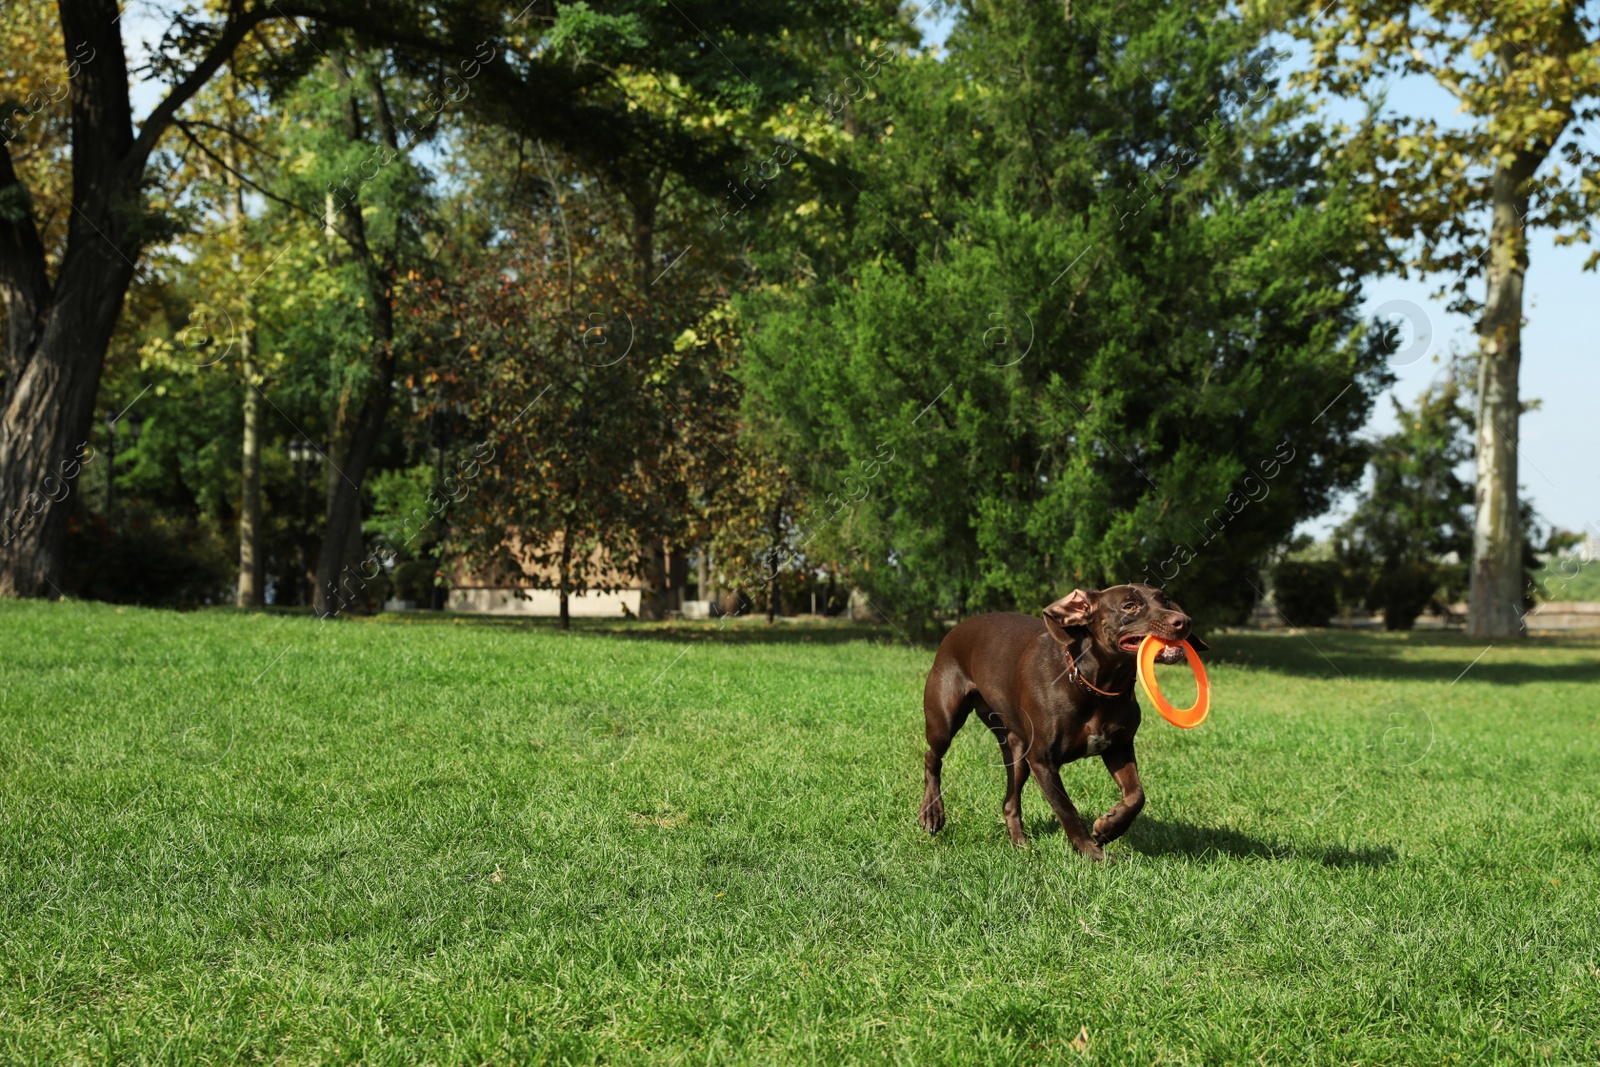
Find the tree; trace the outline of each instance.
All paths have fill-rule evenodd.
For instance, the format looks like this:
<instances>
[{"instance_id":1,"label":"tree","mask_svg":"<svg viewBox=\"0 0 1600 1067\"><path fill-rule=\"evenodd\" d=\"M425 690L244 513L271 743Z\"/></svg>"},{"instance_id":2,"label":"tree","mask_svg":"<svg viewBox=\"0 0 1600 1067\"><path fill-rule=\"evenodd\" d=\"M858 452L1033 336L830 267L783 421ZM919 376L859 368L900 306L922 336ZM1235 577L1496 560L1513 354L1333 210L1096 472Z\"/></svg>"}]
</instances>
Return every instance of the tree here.
<instances>
[{"instance_id":1,"label":"tree","mask_svg":"<svg viewBox=\"0 0 1600 1067\"><path fill-rule=\"evenodd\" d=\"M949 60L897 59L851 101L855 128L839 200L818 212L830 225L775 244L762 257L764 287L740 306L751 329L745 377L754 403L776 423L774 446L816 500L832 494L813 542L850 561L852 577L885 609L914 622L996 608L1034 609L1073 587L1137 579L1170 585L1180 603L1214 624L1243 615L1254 598L1255 562L1360 475L1366 453L1354 436L1386 378L1377 344L1358 327L1359 277L1367 263L1360 209L1320 163L1325 146L1294 100L1275 95L1270 54L1221 7L1146 3L1130 9L1074 4L1070 23L1056 6L973 3L951 36ZM835 280L820 265L844 266Z\"/></svg>"},{"instance_id":2,"label":"tree","mask_svg":"<svg viewBox=\"0 0 1600 1067\"><path fill-rule=\"evenodd\" d=\"M582 312L530 278L524 262L517 281L494 269L456 278L447 315L460 332L447 343L461 352L437 366L440 397L466 397L477 445L461 459L470 466L444 481L451 530L445 547L458 551L478 574L512 586L552 589L558 593L560 628L570 627L570 596L592 590L615 591L628 581L642 528L647 528L650 496L639 462L664 451L637 366L621 356L630 342L617 289L628 290L629 263L592 257L583 262L585 298ZM613 314L586 310L602 306Z\"/></svg>"},{"instance_id":3,"label":"tree","mask_svg":"<svg viewBox=\"0 0 1600 1067\"><path fill-rule=\"evenodd\" d=\"M1384 609L1386 629L1407 631L1428 604L1443 605L1454 591L1445 558L1466 558L1472 543L1472 489L1455 471L1472 458L1472 413L1465 405L1458 367L1452 366L1451 376L1422 393L1414 410L1393 401L1399 429L1378 443L1371 460L1372 481L1349 518L1334 535L1338 553L1345 567L1368 574L1368 607Z\"/></svg>"},{"instance_id":4,"label":"tree","mask_svg":"<svg viewBox=\"0 0 1600 1067\"><path fill-rule=\"evenodd\" d=\"M423 177L404 155L385 77L389 74L384 54L341 53L344 68L339 78L311 88L303 100L325 120L306 133L301 174L315 188L328 188L321 224L343 245L342 257L359 280L369 331L368 351L346 378L331 420L326 483L325 528L317 562L314 609L323 616L338 612L344 580L365 555L361 517L362 487L386 426L398 373L411 353L410 339L396 322L395 288L408 259L416 258L418 218L427 212ZM330 169L341 177L329 179Z\"/></svg>"},{"instance_id":5,"label":"tree","mask_svg":"<svg viewBox=\"0 0 1600 1067\"><path fill-rule=\"evenodd\" d=\"M728 371L733 351L726 290L703 201L680 183L666 188L654 216L655 237L679 251L673 268L652 279L638 275L633 206L596 179L571 170L568 158L514 140L500 156L521 161L516 168L482 168L506 191L478 210L490 246L471 253L446 282L416 289L418 315L433 324L434 350L446 354L423 369L427 385L442 397L465 399L480 449L467 461L473 477L448 479L450 547L462 553L479 573L559 592L561 627L567 627L569 596L592 589L614 591L667 540L682 546L693 532L689 514L730 453L737 392Z\"/></svg>"},{"instance_id":6,"label":"tree","mask_svg":"<svg viewBox=\"0 0 1600 1067\"><path fill-rule=\"evenodd\" d=\"M786 28L852 21L867 5L788 2L727 7L689 0L636 0L614 14L597 13L586 3L537 2L516 12L476 0L444 0L423 4L370 0L360 4L218 0L174 17L148 72L165 80L169 91L135 132L129 96L129 76L115 0L58 0L62 60L58 73L70 119L70 211L44 214L51 201L16 168L14 123L6 125L0 160L0 290L6 317L5 345L0 357L0 513L23 518L0 550L0 596L50 595L59 571L66 513L48 503L88 431L106 349L140 256L163 232L164 221L145 210L150 160L186 105L254 31L270 22L306 19L269 65L286 85L333 52L392 47L405 75L442 85L434 105L398 124L408 138L436 126L447 108L468 98L527 134L583 150L591 160L626 156L654 122L618 84L619 69L655 70L708 98L750 100L796 86L795 65L783 58ZM54 34L24 21L43 14L35 0L5 7L25 24L19 34L6 25L6 37L48 41ZM350 532L359 528L359 516L334 488L329 511Z\"/></svg>"},{"instance_id":7,"label":"tree","mask_svg":"<svg viewBox=\"0 0 1600 1067\"><path fill-rule=\"evenodd\" d=\"M781 609L781 587L786 571L791 579L802 579L819 568L819 561L807 555L804 524L808 516L801 509L800 489L778 456L762 451L755 436L746 432L728 444L732 459L708 500L709 534L705 543L715 553L717 582L732 598L729 614L740 614L764 606L770 624Z\"/></svg>"},{"instance_id":8,"label":"tree","mask_svg":"<svg viewBox=\"0 0 1600 1067\"><path fill-rule=\"evenodd\" d=\"M569 155L579 170L598 179L628 210L637 319L632 328L633 346L647 358L677 343L673 334L658 329L657 299L656 282L691 244L666 245L662 216L672 198L696 192L722 200L742 160L745 173L758 162L747 159L828 65L822 45L842 38L847 51L866 35L905 29L894 6L848 2L785 2L734 6L644 2L604 14L577 3L554 11L548 41L548 58L570 61L575 69L604 71L610 76L593 84L590 99L627 118L603 136L549 138ZM641 618L660 619L668 608L667 542L659 538L640 545ZM537 119L511 95L481 97L480 117L530 140L543 136ZM670 49L685 25L714 27L722 39L712 54L696 39L692 49L704 62L676 62ZM726 253L726 233L698 235L702 258L708 244ZM681 529L693 524L690 516L664 517L652 526ZM640 49L669 48L665 60L656 53L641 63Z\"/></svg>"},{"instance_id":9,"label":"tree","mask_svg":"<svg viewBox=\"0 0 1600 1067\"><path fill-rule=\"evenodd\" d=\"M1600 205L1594 173L1600 158L1585 142L1582 124L1595 117L1600 85L1600 28L1589 9L1573 0L1534 4L1523 0L1441 0L1425 3L1379 3L1368 0L1303 5L1291 27L1312 45L1312 64L1303 81L1317 90L1378 103L1380 79L1397 74L1429 77L1456 98L1466 125L1458 130L1416 116L1392 116L1375 108L1346 150L1365 165L1377 190L1375 221L1401 250L1402 266L1452 275L1453 310L1477 314L1480 337L1477 424L1477 478L1472 550L1469 630L1478 637L1495 638L1520 634L1523 557L1517 473L1523 282L1528 265L1527 233L1534 226L1555 229L1560 241L1589 240L1588 221ZM1486 280L1482 301L1469 296L1468 285L1480 275Z\"/></svg>"},{"instance_id":10,"label":"tree","mask_svg":"<svg viewBox=\"0 0 1600 1067\"><path fill-rule=\"evenodd\" d=\"M130 82L115 0L60 0L57 6L63 57L58 73L67 86L65 105L70 115L71 206L58 249L47 245L38 203L14 166L14 127L7 125L0 151L0 294L4 300L7 339L0 357L0 511L27 511L30 518L0 549L0 596L41 596L57 590L67 510L48 506L49 482L62 479L79 443L87 438L106 349L144 247L163 234L163 222L145 211L146 182L152 156L183 108L226 62L249 33L270 20L313 14L343 24L366 20L372 13L324 11L295 4L253 4L232 0L213 9L211 21L191 12L175 18L152 67L169 80L168 92L135 133L129 96Z\"/></svg>"},{"instance_id":11,"label":"tree","mask_svg":"<svg viewBox=\"0 0 1600 1067\"><path fill-rule=\"evenodd\" d=\"M205 256L207 239L221 245L222 267L200 284L211 289L210 301L227 305L219 309L230 326L210 351L208 365L222 364L239 375L242 421L238 518L238 564L235 603L243 609L265 604L265 555L262 540L262 485L261 458L264 374L257 343L252 276L262 277L275 262L259 258L260 244L253 236L246 205L242 147L258 154L262 111L248 105L267 103L258 92L254 101L242 100L237 55L230 72L196 94L188 121L174 120L187 142L168 173L190 195L182 210L196 220L189 248L198 253L186 274L204 276L213 257ZM221 227L207 227L197 219L207 210L221 221Z\"/></svg>"},{"instance_id":12,"label":"tree","mask_svg":"<svg viewBox=\"0 0 1600 1067\"><path fill-rule=\"evenodd\" d=\"M227 265L216 277L214 295L226 294L230 332L226 361L241 377L244 402L238 521L240 559L239 606L261 603L264 559L261 547L261 425L267 383L257 349L256 286L281 295L272 268L305 237L325 237L319 269L342 274L365 321L359 344L323 348L318 355L345 356L329 384L332 397L317 422L328 427L323 534L312 603L321 614L332 614L341 579L364 555L360 508L365 477L384 433L397 370L407 357L406 340L395 328L393 282L406 263L418 259L418 229L429 213L425 176L401 151L391 111L411 102L384 84L396 74L382 53L332 53L327 64L301 76L275 103L259 89L250 92L253 112L242 105L238 72L199 93L185 117L174 120L183 138L173 174L190 193L188 214L199 214L187 243L199 253L214 242L224 248ZM243 271L251 231L272 233L274 250ZM259 71L271 50L250 46L232 57L234 65ZM267 209L258 220L246 217L245 189L264 195ZM220 233L208 234L203 206L224 220ZM193 273L203 273L211 258L197 253Z\"/></svg>"}]
</instances>

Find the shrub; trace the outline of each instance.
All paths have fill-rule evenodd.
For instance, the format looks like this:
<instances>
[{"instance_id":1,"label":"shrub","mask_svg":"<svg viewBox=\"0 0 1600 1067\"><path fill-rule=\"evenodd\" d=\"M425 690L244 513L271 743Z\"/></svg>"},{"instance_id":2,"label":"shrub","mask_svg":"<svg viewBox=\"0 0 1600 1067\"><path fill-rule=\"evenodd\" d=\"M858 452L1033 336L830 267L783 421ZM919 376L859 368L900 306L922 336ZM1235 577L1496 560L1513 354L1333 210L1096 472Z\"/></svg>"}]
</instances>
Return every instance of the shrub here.
<instances>
[{"instance_id":1,"label":"shrub","mask_svg":"<svg viewBox=\"0 0 1600 1067\"><path fill-rule=\"evenodd\" d=\"M1273 578L1276 605L1285 617L1295 625L1324 626L1339 609L1338 592L1341 575L1340 565L1330 561L1284 561L1274 569Z\"/></svg>"},{"instance_id":2,"label":"shrub","mask_svg":"<svg viewBox=\"0 0 1600 1067\"><path fill-rule=\"evenodd\" d=\"M1470 567L1467 563L1435 564L1436 601L1432 606L1439 611L1445 610L1450 604L1465 600L1468 595L1470 586Z\"/></svg>"},{"instance_id":3,"label":"shrub","mask_svg":"<svg viewBox=\"0 0 1600 1067\"><path fill-rule=\"evenodd\" d=\"M197 528L132 517L125 529L112 529L99 514L78 512L69 521L64 554L63 591L80 598L157 607L187 608L231 601L231 585L236 579L226 547Z\"/></svg>"},{"instance_id":4,"label":"shrub","mask_svg":"<svg viewBox=\"0 0 1600 1067\"><path fill-rule=\"evenodd\" d=\"M432 607L436 566L432 559L408 560L395 568L392 578L394 598L413 601L420 607Z\"/></svg>"},{"instance_id":5,"label":"shrub","mask_svg":"<svg viewBox=\"0 0 1600 1067\"><path fill-rule=\"evenodd\" d=\"M394 596L394 589L392 579L386 574L380 573L373 578L365 582L364 591L371 601L374 610L380 610L383 604Z\"/></svg>"},{"instance_id":6,"label":"shrub","mask_svg":"<svg viewBox=\"0 0 1600 1067\"><path fill-rule=\"evenodd\" d=\"M1434 600L1442 578L1436 565L1428 562L1397 562L1385 564L1379 572L1368 602L1370 608L1383 611L1385 616L1385 628L1389 630L1411 630L1416 619Z\"/></svg>"}]
</instances>

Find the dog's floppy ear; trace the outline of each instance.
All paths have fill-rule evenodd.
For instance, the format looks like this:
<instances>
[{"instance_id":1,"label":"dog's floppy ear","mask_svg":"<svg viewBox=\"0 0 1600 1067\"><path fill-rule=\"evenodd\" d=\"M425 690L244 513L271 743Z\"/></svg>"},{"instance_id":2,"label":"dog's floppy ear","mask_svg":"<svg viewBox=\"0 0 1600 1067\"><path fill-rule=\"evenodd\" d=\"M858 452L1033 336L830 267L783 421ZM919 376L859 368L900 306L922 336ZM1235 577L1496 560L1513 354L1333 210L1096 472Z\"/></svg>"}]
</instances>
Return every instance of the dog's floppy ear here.
<instances>
[{"instance_id":1,"label":"dog's floppy ear","mask_svg":"<svg viewBox=\"0 0 1600 1067\"><path fill-rule=\"evenodd\" d=\"M1069 641L1070 635L1065 631L1069 627L1088 626L1098 604L1099 592L1075 589L1071 593L1043 609L1042 615L1052 635L1059 641Z\"/></svg>"},{"instance_id":2,"label":"dog's floppy ear","mask_svg":"<svg viewBox=\"0 0 1600 1067\"><path fill-rule=\"evenodd\" d=\"M1196 635L1191 634L1187 639L1187 642L1197 653L1210 652L1210 646Z\"/></svg>"}]
</instances>

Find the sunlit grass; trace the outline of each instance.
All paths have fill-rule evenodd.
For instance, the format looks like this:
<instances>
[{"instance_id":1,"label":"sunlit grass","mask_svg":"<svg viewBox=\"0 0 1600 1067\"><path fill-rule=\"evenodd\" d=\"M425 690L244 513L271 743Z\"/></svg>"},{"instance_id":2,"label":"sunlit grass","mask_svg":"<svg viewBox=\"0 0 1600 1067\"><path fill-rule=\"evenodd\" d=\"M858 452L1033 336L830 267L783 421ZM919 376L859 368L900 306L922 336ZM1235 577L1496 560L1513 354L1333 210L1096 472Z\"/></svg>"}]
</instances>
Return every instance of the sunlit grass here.
<instances>
[{"instance_id":1,"label":"sunlit grass","mask_svg":"<svg viewBox=\"0 0 1600 1067\"><path fill-rule=\"evenodd\" d=\"M1073 856L1032 784L1023 795L1032 848L1012 849L998 818L1003 783L991 738L969 724L947 763L949 826L931 840L914 825L921 788L921 680L932 655L884 633L863 641L838 628L681 626L556 634L546 626L411 618L319 624L304 617L157 613L89 604L0 604L0 908L0 1054L25 1062L410 1062L1591 1063L1600 1058L1600 699L1600 642L1576 638L1486 649L1458 637L1335 633L1211 637L1212 718L1183 732L1147 712L1139 749L1150 803L1106 867ZM1066 783L1085 812L1104 811L1115 792L1097 760L1067 767ZM1180 672L1162 671L1176 703L1188 703Z\"/></svg>"}]
</instances>

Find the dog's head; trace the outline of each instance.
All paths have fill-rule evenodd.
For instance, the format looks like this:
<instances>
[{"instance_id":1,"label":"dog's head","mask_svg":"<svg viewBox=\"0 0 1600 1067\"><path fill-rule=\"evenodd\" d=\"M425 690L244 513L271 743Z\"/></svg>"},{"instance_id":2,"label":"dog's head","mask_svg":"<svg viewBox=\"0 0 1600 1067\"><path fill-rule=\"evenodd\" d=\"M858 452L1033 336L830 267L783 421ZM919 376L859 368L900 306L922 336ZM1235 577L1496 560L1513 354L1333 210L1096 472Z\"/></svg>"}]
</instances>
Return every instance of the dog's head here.
<instances>
[{"instance_id":1,"label":"dog's head","mask_svg":"<svg viewBox=\"0 0 1600 1067\"><path fill-rule=\"evenodd\" d=\"M1140 583L1130 583L1096 591L1076 590L1044 609L1043 617L1053 637L1066 645L1078 634L1086 633L1101 652L1107 656L1133 658L1145 636L1152 635L1169 642L1186 641L1198 652L1208 651L1210 646L1192 634L1192 619L1160 589ZM1171 644L1157 655L1157 662L1171 664L1182 662L1186 655L1181 645Z\"/></svg>"}]
</instances>

